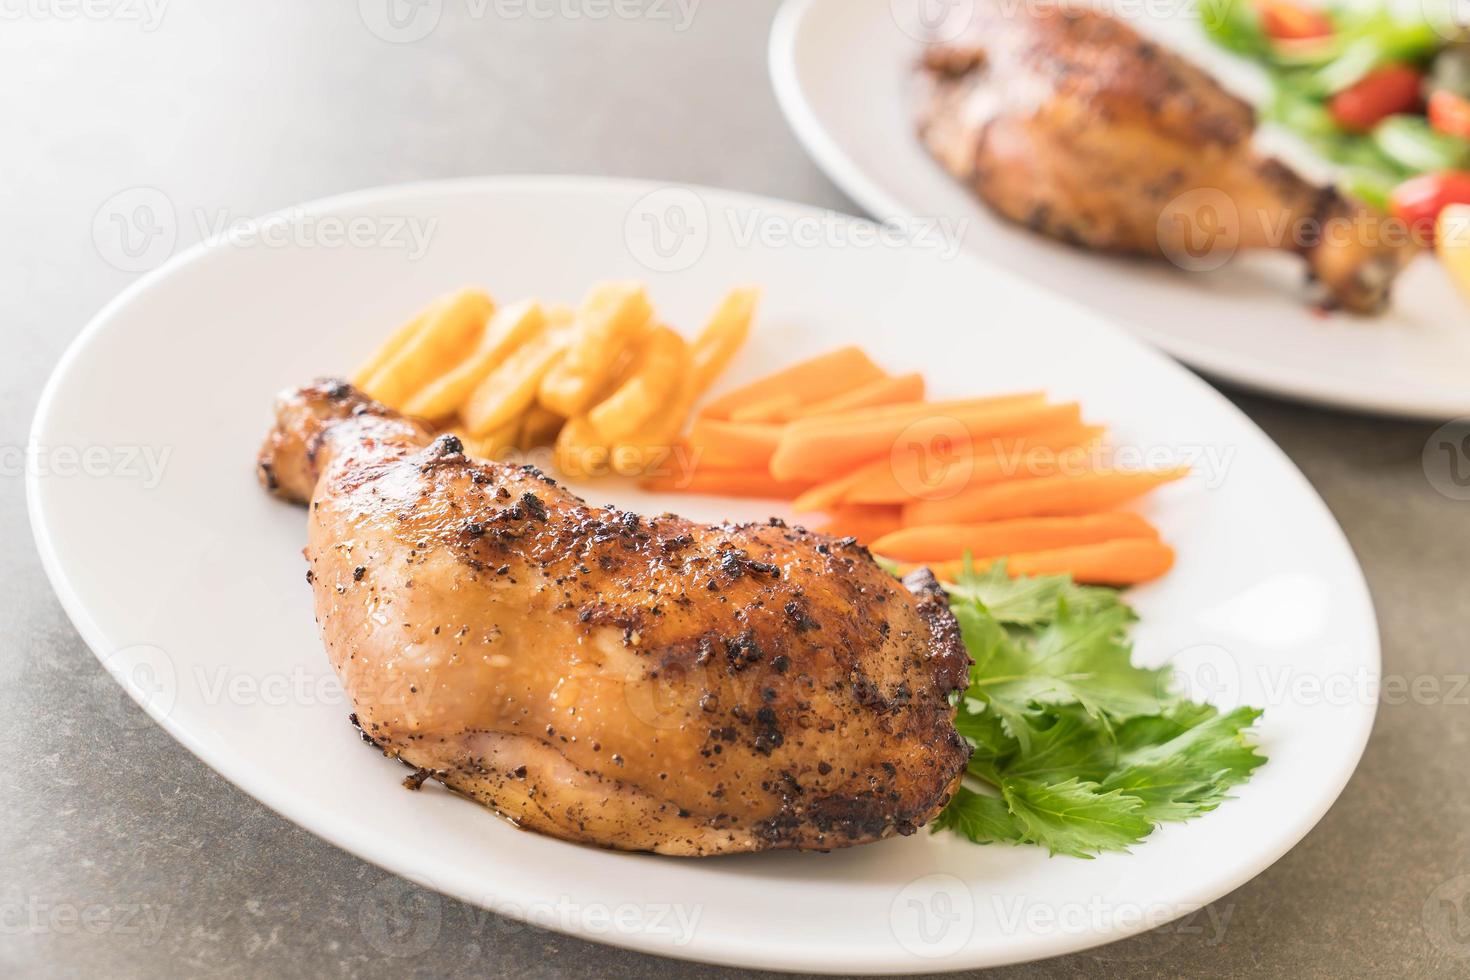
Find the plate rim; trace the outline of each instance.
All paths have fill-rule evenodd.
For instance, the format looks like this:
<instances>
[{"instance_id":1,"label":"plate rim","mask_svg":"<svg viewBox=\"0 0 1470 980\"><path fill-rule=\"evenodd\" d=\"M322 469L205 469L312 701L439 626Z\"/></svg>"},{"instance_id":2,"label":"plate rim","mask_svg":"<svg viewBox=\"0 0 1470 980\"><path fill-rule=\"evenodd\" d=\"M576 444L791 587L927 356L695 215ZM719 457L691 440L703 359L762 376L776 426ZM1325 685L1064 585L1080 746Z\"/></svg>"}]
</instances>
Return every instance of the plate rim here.
<instances>
[{"instance_id":1,"label":"plate rim","mask_svg":"<svg viewBox=\"0 0 1470 980\"><path fill-rule=\"evenodd\" d=\"M1316 826L1341 795L1358 766L1376 718L1377 700L1359 713L1350 751L1339 756L1340 772L1335 789L1316 806L1299 811L1297 825L1255 861L1212 879L1210 887L1193 886L1167 919L1093 931L1051 935L1046 951L1012 950L1002 956L918 962L897 956L860 964L834 962L826 946L796 955L764 953L728 935L677 948L644 933L591 933L572 924L536 922L532 924L584 940L680 960L777 971L875 975L906 974L921 966L928 972L950 972L1048 959L1119 941L1163 925L1224 896L1275 864ZM503 175L419 181L376 186L287 206L265 217L312 214L450 193L500 192L527 189L629 194L678 187L747 207L772 206L818 215L836 213L818 206L750 193L679 182L582 175ZM320 817L312 804L277 793L251 779L251 769L211 757L185 726L157 710L139 688L112 675L151 719L206 766L224 777L237 789L300 828L382 870L471 905L507 915L507 910L486 903L506 898L445 874L428 884L351 826ZM1326 503L1286 453L1253 420L1202 379L1167 358L1124 329L1103 318L1099 325L1121 343L1175 371L1205 399L1212 399L1261 440L1264 448L1304 493L1304 505L1315 507L1351 561L1342 585L1353 592L1369 629L1362 639L1373 676L1382 676L1382 650L1376 609L1356 552ZM100 308L70 342L48 376L28 430L27 452L35 452L57 406L58 395L76 360L119 311L187 266L228 244L205 239L139 277ZM112 646L75 589L48 530L40 472L28 467L25 482L28 519L42 567L64 611L105 671ZM984 267L988 262L967 252L961 261ZM1078 307L1074 300L1045 291L1064 305Z\"/></svg>"},{"instance_id":2,"label":"plate rim","mask_svg":"<svg viewBox=\"0 0 1470 980\"><path fill-rule=\"evenodd\" d=\"M1413 400L1371 393L1354 395L1340 385L1273 365L1224 348L1193 342L1134 323L1123 326L1108 316L1120 328L1195 369L1248 391L1339 412L1403 419L1440 422L1470 414L1470 395L1458 402L1449 396ZM777 101L791 131L821 171L862 208L881 220L914 217L913 210L880 186L845 150L823 121L801 85L797 51L808 16L825 5L864 9L872 4L831 0L784 0L774 19L767 44L768 71ZM1039 289L1071 299L1068 295L1029 277L1023 277ZM988 258L967 247L966 253L987 263Z\"/></svg>"}]
</instances>

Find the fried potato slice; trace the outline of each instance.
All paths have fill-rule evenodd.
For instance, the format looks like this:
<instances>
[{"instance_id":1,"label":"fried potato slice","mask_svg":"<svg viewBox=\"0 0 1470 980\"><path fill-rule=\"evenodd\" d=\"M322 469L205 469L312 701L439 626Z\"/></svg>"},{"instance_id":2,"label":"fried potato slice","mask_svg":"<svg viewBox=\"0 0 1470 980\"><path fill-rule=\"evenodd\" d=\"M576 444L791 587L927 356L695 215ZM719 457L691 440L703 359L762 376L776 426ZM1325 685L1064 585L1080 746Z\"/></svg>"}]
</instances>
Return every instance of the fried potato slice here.
<instances>
[{"instance_id":1,"label":"fried potato slice","mask_svg":"<svg viewBox=\"0 0 1470 980\"><path fill-rule=\"evenodd\" d=\"M432 420L439 420L452 416L490 372L506 360L510 355L546 329L548 320L540 304L534 300L525 300L496 311L487 324L478 346L470 355L446 373L430 382L409 400L404 410L408 414Z\"/></svg>"},{"instance_id":2,"label":"fried potato slice","mask_svg":"<svg viewBox=\"0 0 1470 980\"><path fill-rule=\"evenodd\" d=\"M549 326L513 352L481 381L460 409L460 416L468 432L478 439L514 419L519 419L535 402L538 389L544 377L563 357L570 343L567 329L552 316Z\"/></svg>"},{"instance_id":3,"label":"fried potato slice","mask_svg":"<svg viewBox=\"0 0 1470 980\"><path fill-rule=\"evenodd\" d=\"M680 375L677 388L670 398L638 433L612 446L609 462L612 471L624 476L639 476L664 465L675 450L685 429L694 402L698 395L693 375L686 370Z\"/></svg>"},{"instance_id":4,"label":"fried potato slice","mask_svg":"<svg viewBox=\"0 0 1470 980\"><path fill-rule=\"evenodd\" d=\"M413 337L420 331L427 320L441 309L447 297L441 297L430 304L397 330L375 350L371 356L351 375L351 383L364 391L375 375L406 346Z\"/></svg>"},{"instance_id":5,"label":"fried potato slice","mask_svg":"<svg viewBox=\"0 0 1470 980\"><path fill-rule=\"evenodd\" d=\"M494 303L486 293L476 289L464 289L441 302L425 316L424 322L386 361L366 382L364 389L370 396L396 409L402 410L412 396L432 380L448 371L464 358L466 349L472 347L481 335L494 310Z\"/></svg>"},{"instance_id":6,"label":"fried potato slice","mask_svg":"<svg viewBox=\"0 0 1470 980\"><path fill-rule=\"evenodd\" d=\"M734 289L725 298L693 344L692 367L697 396L707 390L733 358L748 337L760 294L760 288L751 286Z\"/></svg>"},{"instance_id":7,"label":"fried potato slice","mask_svg":"<svg viewBox=\"0 0 1470 980\"><path fill-rule=\"evenodd\" d=\"M553 445L566 419L560 415L537 404L530 407L521 421L521 427L516 439L519 449L528 450Z\"/></svg>"},{"instance_id":8,"label":"fried potato slice","mask_svg":"<svg viewBox=\"0 0 1470 980\"><path fill-rule=\"evenodd\" d=\"M578 310L572 340L563 359L541 380L538 398L543 406L568 418L581 415L594 403L619 359L646 327L653 313L643 284L634 282L610 282L594 287Z\"/></svg>"},{"instance_id":9,"label":"fried potato slice","mask_svg":"<svg viewBox=\"0 0 1470 980\"><path fill-rule=\"evenodd\" d=\"M564 476L574 479L587 479L606 474L610 455L610 448L601 441L595 429L585 417L579 416L568 419L562 427L554 447L554 460L558 469Z\"/></svg>"},{"instance_id":10,"label":"fried potato slice","mask_svg":"<svg viewBox=\"0 0 1470 980\"><path fill-rule=\"evenodd\" d=\"M587 417L602 438L611 444L633 437L658 416L661 409L678 393L683 379L689 372L691 358L688 345L682 336L664 325L653 329L643 344L626 380L611 394L588 411Z\"/></svg>"},{"instance_id":11,"label":"fried potato slice","mask_svg":"<svg viewBox=\"0 0 1470 980\"><path fill-rule=\"evenodd\" d=\"M462 437L466 450L470 455L489 460L502 461L515 446L515 440L522 423L522 418L516 417L486 434L478 437Z\"/></svg>"}]
</instances>

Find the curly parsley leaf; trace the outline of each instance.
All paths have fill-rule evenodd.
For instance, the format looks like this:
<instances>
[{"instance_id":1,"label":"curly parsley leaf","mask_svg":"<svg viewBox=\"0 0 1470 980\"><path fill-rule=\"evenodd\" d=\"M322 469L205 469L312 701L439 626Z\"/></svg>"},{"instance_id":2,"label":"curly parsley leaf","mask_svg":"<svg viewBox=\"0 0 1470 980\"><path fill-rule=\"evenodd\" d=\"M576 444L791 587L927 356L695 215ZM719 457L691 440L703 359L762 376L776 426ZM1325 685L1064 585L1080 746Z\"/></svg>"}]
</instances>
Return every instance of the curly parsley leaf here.
<instances>
[{"instance_id":1,"label":"curly parsley leaf","mask_svg":"<svg viewBox=\"0 0 1470 980\"><path fill-rule=\"evenodd\" d=\"M1078 703L1094 718L1120 719L1163 712L1168 698L1168 672L1132 666L1125 630L1132 613L1120 604L1109 606L1089 615L1074 613L1062 605L1052 622L1036 631L1031 642L1019 640L1000 644L973 667L970 694L988 700L1006 719L1014 718L1033 704L1058 706Z\"/></svg>"},{"instance_id":2,"label":"curly parsley leaf","mask_svg":"<svg viewBox=\"0 0 1470 980\"><path fill-rule=\"evenodd\" d=\"M999 842L1020 843L1024 840L1022 831L1005 800L998 796L986 795L961 787L949 804L931 825L933 831L948 829L955 830L973 842L982 844Z\"/></svg>"},{"instance_id":3,"label":"curly parsley leaf","mask_svg":"<svg viewBox=\"0 0 1470 980\"><path fill-rule=\"evenodd\" d=\"M1029 728L1026 748L1010 758L1001 770L1003 778L1022 778L1044 782L1058 782L1075 778L1096 782L1108 776L1117 760L1117 747L1109 732L1095 723L1084 713L1075 709L1063 709L1039 717L1041 722L1050 721L1049 726L1038 728L1035 717L1022 716L1021 723Z\"/></svg>"},{"instance_id":4,"label":"curly parsley leaf","mask_svg":"<svg viewBox=\"0 0 1470 980\"><path fill-rule=\"evenodd\" d=\"M1010 577L1003 560L990 565L984 573L977 573L969 562L950 589L952 600L966 600L977 603L1000 623L1022 626L1040 625L1052 621L1061 602L1075 613L1087 614L1115 607L1126 609L1114 589L1076 585L1068 576Z\"/></svg>"},{"instance_id":5,"label":"curly parsley leaf","mask_svg":"<svg viewBox=\"0 0 1470 980\"><path fill-rule=\"evenodd\" d=\"M1242 707L1222 715L1216 714L1161 744L1141 745L1121 756L1118 767L1101 782L1104 789L1116 789L1144 802L1144 812L1154 821L1183 820L1214 809L1227 797L1228 789L1246 780L1265 759L1245 738L1244 733L1261 715L1260 710Z\"/></svg>"},{"instance_id":6,"label":"curly parsley leaf","mask_svg":"<svg viewBox=\"0 0 1470 980\"><path fill-rule=\"evenodd\" d=\"M1125 849L1145 837L1158 822L1187 819L1215 808L1265 760L1249 742L1249 730L1262 714L1251 707L1225 712L1173 696L1168 670L1134 667L1126 630L1136 617L1114 590L1077 586L1068 577L1012 578L999 566L981 574L968 571L951 590L951 605L974 663L970 687L957 704L956 727L974 749L966 773L996 790L989 795L962 788L934 823L935 829L952 829L977 842L1028 842L1047 847L1052 853L1088 857L1103 851Z\"/></svg>"},{"instance_id":7,"label":"curly parsley leaf","mask_svg":"<svg viewBox=\"0 0 1470 980\"><path fill-rule=\"evenodd\" d=\"M1048 848L1051 853L1088 858L1101 851L1122 850L1141 840L1153 830L1154 823L1143 814L1143 802L1118 790L1103 792L1096 785L1074 778L1057 784L1019 778L1005 778L1001 786L1004 799L1027 839Z\"/></svg>"},{"instance_id":8,"label":"curly parsley leaf","mask_svg":"<svg viewBox=\"0 0 1470 980\"><path fill-rule=\"evenodd\" d=\"M957 713L955 724L958 731L971 744L972 752L967 768L971 774L994 784L998 784L1000 768L1020 749L1018 740L1008 732L1000 716L980 701L964 700Z\"/></svg>"}]
</instances>

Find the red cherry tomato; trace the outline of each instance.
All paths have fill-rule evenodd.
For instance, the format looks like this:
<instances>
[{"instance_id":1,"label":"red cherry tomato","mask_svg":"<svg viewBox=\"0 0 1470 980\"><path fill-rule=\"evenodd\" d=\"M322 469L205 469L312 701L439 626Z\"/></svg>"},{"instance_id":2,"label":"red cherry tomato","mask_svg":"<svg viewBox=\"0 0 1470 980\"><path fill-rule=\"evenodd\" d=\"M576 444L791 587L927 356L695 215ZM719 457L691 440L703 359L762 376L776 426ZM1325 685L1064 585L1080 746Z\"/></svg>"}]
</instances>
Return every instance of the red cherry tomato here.
<instances>
[{"instance_id":1,"label":"red cherry tomato","mask_svg":"<svg viewBox=\"0 0 1470 980\"><path fill-rule=\"evenodd\" d=\"M1470 171L1444 171L1417 176L1400 183L1390 195L1390 212L1410 225L1415 241L1425 244L1433 243L1435 222L1442 208L1451 204L1470 203Z\"/></svg>"},{"instance_id":2,"label":"red cherry tomato","mask_svg":"<svg viewBox=\"0 0 1470 980\"><path fill-rule=\"evenodd\" d=\"M1346 129L1358 132L1366 132L1387 116L1415 110L1420 104L1423 75L1414 68L1400 64L1392 64L1373 70L1356 83L1334 96L1330 104L1330 110L1335 120Z\"/></svg>"},{"instance_id":3,"label":"red cherry tomato","mask_svg":"<svg viewBox=\"0 0 1470 980\"><path fill-rule=\"evenodd\" d=\"M1320 11L1301 6L1288 0L1256 0L1256 6L1264 33L1269 37L1278 40L1300 40L1320 38L1330 36L1334 31L1332 22Z\"/></svg>"},{"instance_id":4,"label":"red cherry tomato","mask_svg":"<svg viewBox=\"0 0 1470 980\"><path fill-rule=\"evenodd\" d=\"M1428 100L1428 117L1433 128L1441 132L1460 137L1470 139L1470 100L1454 92L1444 89L1433 91Z\"/></svg>"}]
</instances>

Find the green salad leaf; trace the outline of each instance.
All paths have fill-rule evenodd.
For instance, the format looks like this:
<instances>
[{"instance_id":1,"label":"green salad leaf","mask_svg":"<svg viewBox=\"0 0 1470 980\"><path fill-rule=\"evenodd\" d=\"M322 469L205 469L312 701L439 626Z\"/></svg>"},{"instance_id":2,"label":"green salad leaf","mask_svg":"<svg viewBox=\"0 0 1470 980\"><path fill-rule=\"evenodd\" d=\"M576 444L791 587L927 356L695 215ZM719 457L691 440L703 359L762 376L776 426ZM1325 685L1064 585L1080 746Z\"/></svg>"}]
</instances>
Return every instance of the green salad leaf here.
<instances>
[{"instance_id":1,"label":"green salad leaf","mask_svg":"<svg viewBox=\"0 0 1470 980\"><path fill-rule=\"evenodd\" d=\"M1013 816L1007 803L999 796L980 793L961 787L951 801L931 825L934 830L953 829L976 843L1022 843L1024 835L1017 818Z\"/></svg>"},{"instance_id":2,"label":"green salad leaf","mask_svg":"<svg viewBox=\"0 0 1470 980\"><path fill-rule=\"evenodd\" d=\"M1117 790L1103 792L1096 784L1073 777L1060 783L1009 777L1004 779L1001 788L1004 800L1022 828L1025 838L1047 847L1053 853L1089 858L1098 851L1125 850L1151 832L1154 823L1142 814L1142 802Z\"/></svg>"},{"instance_id":3,"label":"green salad leaf","mask_svg":"<svg viewBox=\"0 0 1470 980\"><path fill-rule=\"evenodd\" d=\"M1248 733L1262 713L1248 706L1225 712L1178 696L1169 669L1134 666L1127 630L1137 617L1115 590L1077 585L1065 576L1011 578L1001 562L982 573L967 569L950 588L950 603L973 661L969 687L957 704L956 727L974 750L966 772L968 780L931 826L952 830L977 843L1035 843L1056 854L1090 857L1104 851L1123 850L1147 836L1158 823L1185 819L1213 810L1266 759L1251 744Z\"/></svg>"}]
</instances>

